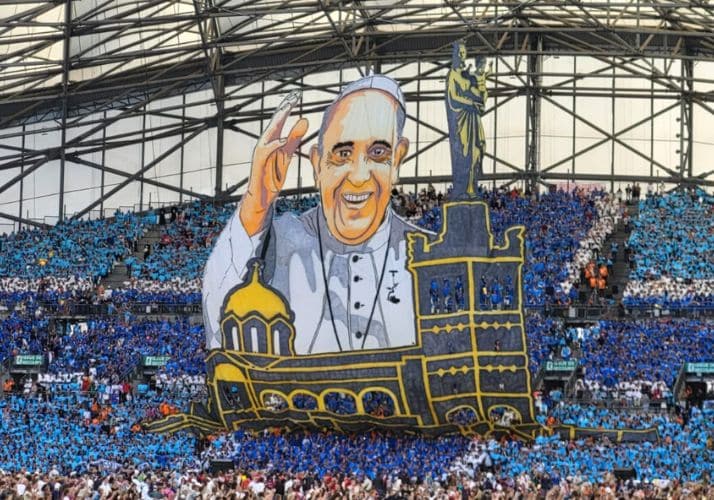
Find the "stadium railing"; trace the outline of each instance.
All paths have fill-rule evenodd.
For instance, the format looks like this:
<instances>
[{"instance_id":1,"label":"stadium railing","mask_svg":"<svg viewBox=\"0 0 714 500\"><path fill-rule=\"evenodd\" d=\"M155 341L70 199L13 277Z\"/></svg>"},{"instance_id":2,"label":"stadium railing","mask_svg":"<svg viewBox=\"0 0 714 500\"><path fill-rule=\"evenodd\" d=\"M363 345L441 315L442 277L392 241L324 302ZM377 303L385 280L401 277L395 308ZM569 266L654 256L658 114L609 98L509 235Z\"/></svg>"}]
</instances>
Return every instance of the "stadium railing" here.
<instances>
[{"instance_id":1,"label":"stadium railing","mask_svg":"<svg viewBox=\"0 0 714 500\"><path fill-rule=\"evenodd\" d=\"M575 320L592 320L623 317L640 318L672 317L701 318L709 318L714 317L714 308L706 306L670 307L603 305L581 305L575 304L570 306L564 305L526 305L525 309L529 312L537 312L550 317ZM126 311L139 315L168 314L202 314L202 307L201 303L172 303L150 302L123 302L119 304L113 304L113 313L117 310ZM62 303L50 301L38 301L47 313L66 316L105 315L110 313L110 302L95 303L77 302L69 300Z\"/></svg>"},{"instance_id":2,"label":"stadium railing","mask_svg":"<svg viewBox=\"0 0 714 500\"><path fill-rule=\"evenodd\" d=\"M135 315L188 314L202 314L202 305L197 303L191 304L185 304L130 302L126 302L118 306L114 305L113 314L118 310L122 312L128 311ZM110 303L105 303L95 304L66 302L62 304L55 302L40 302L47 313L62 316L97 316L110 314Z\"/></svg>"}]
</instances>

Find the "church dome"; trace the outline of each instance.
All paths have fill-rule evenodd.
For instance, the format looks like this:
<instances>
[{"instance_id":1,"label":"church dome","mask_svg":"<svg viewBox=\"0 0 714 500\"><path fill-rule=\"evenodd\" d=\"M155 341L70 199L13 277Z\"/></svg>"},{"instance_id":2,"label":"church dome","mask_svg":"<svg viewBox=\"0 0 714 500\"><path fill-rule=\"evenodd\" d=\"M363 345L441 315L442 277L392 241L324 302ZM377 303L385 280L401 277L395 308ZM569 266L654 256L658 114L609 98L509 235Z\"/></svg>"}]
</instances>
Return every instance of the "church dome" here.
<instances>
[{"instance_id":1,"label":"church dome","mask_svg":"<svg viewBox=\"0 0 714 500\"><path fill-rule=\"evenodd\" d=\"M269 321L277 317L282 317L289 321L291 317L291 312L284 298L275 290L264 284L261 278L260 265L258 261L254 261L251 265L250 275L247 281L242 284L231 294L226 302L224 314L232 314L237 318L241 319L257 313L262 316L265 320Z\"/></svg>"}]
</instances>

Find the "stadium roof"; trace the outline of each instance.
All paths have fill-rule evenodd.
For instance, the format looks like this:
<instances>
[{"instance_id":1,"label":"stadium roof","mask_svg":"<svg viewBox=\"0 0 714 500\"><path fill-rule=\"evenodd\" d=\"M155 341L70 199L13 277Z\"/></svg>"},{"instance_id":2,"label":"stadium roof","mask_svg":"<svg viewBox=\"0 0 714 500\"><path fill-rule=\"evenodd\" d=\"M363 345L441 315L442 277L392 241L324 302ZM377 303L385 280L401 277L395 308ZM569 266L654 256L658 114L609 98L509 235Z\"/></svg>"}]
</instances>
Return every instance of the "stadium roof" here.
<instances>
[{"instance_id":1,"label":"stadium roof","mask_svg":"<svg viewBox=\"0 0 714 500\"><path fill-rule=\"evenodd\" d=\"M510 183L600 182L658 182L712 186L714 143L694 131L714 128L714 8L709 1L607 0L478 1L464 0L84 0L0 1L0 219L36 225L43 216L49 222L137 202L140 210L153 194L203 199L235 197L247 180L251 145L286 90L303 90L300 114L320 114L345 82L371 70L391 75L401 83L411 110L407 122L414 127L414 151L407 157L400 181L415 184L426 179L424 163L429 163L428 181L448 182L444 156L448 134L441 110L444 72L450 63L452 42L464 41L470 55L487 54L496 64L489 78L491 147L484 154L493 168L482 180ZM312 182L308 169L299 169L291 184L299 193ZM315 140L314 130L302 142Z\"/></svg>"},{"instance_id":2,"label":"stadium roof","mask_svg":"<svg viewBox=\"0 0 714 500\"><path fill-rule=\"evenodd\" d=\"M87 0L39 2L20 0L0 4L0 127L32 117L53 117L66 105L70 114L86 112L129 97L159 91L164 97L211 84L211 78L222 77L226 85L352 65L374 65L428 58L447 60L452 41L463 38L472 51L499 55L536 53L587 54L605 57L659 57L714 60L714 8L706 1L563 1L307 0Z\"/></svg>"}]
</instances>

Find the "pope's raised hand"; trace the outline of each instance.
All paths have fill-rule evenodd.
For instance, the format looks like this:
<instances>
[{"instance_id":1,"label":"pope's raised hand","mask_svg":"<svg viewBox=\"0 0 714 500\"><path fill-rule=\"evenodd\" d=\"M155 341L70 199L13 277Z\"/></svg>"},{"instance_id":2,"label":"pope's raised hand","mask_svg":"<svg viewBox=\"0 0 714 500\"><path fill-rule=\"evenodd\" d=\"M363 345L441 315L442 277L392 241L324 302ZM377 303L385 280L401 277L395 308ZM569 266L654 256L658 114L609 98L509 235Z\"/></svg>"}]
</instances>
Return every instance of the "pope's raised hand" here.
<instances>
[{"instance_id":1,"label":"pope's raised hand","mask_svg":"<svg viewBox=\"0 0 714 500\"><path fill-rule=\"evenodd\" d=\"M255 235L263 228L271 206L279 194L284 184L288 168L292 158L308 128L308 123L305 118L301 118L295 123L286 136L283 135L283 127L293 108L300 101L300 93L296 91L290 93L282 102L276 110L254 149L250 177L247 190L241 201L240 210L240 219L242 224L249 236Z\"/></svg>"}]
</instances>

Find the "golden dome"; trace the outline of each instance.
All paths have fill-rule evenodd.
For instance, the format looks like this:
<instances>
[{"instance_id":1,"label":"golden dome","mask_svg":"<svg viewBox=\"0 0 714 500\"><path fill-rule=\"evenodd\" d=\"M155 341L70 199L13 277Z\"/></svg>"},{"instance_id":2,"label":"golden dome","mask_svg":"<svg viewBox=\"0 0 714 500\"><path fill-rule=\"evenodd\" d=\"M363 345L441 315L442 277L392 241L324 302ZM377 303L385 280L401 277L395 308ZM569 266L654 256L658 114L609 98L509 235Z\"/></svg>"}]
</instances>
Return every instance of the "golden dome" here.
<instances>
[{"instance_id":1,"label":"golden dome","mask_svg":"<svg viewBox=\"0 0 714 500\"><path fill-rule=\"evenodd\" d=\"M289 321L291 317L290 311L284 299L273 289L267 286L262 282L259 262L253 262L248 281L239 286L230 296L226 302L224 314L233 314L236 318L241 319L245 318L252 314L259 313L265 320L269 321L273 319L277 316L281 316Z\"/></svg>"}]
</instances>

